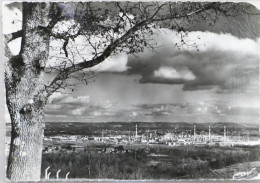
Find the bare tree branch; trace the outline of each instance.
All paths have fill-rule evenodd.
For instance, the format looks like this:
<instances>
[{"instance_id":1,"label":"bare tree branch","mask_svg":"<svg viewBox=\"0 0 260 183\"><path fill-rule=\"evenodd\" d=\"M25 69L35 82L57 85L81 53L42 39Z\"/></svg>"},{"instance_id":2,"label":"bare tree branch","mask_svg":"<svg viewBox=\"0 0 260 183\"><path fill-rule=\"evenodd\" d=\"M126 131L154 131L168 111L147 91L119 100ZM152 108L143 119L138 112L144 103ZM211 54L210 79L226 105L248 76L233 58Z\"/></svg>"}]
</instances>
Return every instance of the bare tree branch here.
<instances>
[{"instance_id":1,"label":"bare tree branch","mask_svg":"<svg viewBox=\"0 0 260 183\"><path fill-rule=\"evenodd\" d=\"M184 31L183 28L178 25L179 24L176 20L193 16L212 9L213 10L225 13L225 8L221 7L221 3L212 2L206 3L192 5L187 8L180 13L176 13L172 8L171 4L167 3L159 3L151 4L139 3L139 11L144 12L147 16L143 16L143 20L141 20L133 26L129 28L129 30L120 37L114 40L113 41L113 37L114 31L112 34L108 31L108 35L112 41L110 43L99 56L97 53L97 49L95 44L94 46L89 40L89 43L95 52L95 56L91 60L86 60L63 69L61 71L51 83L49 86L46 86L46 97L50 96L53 92L57 91L63 84L66 79L73 73L87 68L90 68L102 62L114 52L117 51L123 51L123 48L117 50L121 45L126 43L128 39L139 39L136 33L144 27L148 30L151 28L145 26L150 24L162 21L171 20L175 23L179 32ZM91 20L87 19L87 26L93 25L102 30L99 31L106 30L113 30L117 28L120 28L119 24L123 19L120 17L115 27L104 26L100 24L98 19ZM127 14L128 7L124 6L120 6L120 4L116 2L115 7L119 9L130 23L132 23ZM139 51L134 47L140 47L136 43L132 43L132 49L129 53L133 54ZM167 15L163 14L165 10L164 8L166 4L169 9L166 11L170 11ZM181 42L181 46L194 46L193 44L191 45ZM147 43L142 39L140 39L140 43L144 42L143 43L147 48ZM58 38L66 40L62 35L56 35ZM75 37L83 33L79 31L79 32L71 37ZM63 46L66 57L68 54ZM88 8L90 12L91 7L88 4ZM68 46L67 45L65 41L64 46ZM206 15L210 14L207 11ZM138 49L142 51L142 48Z\"/></svg>"},{"instance_id":2,"label":"bare tree branch","mask_svg":"<svg viewBox=\"0 0 260 183\"><path fill-rule=\"evenodd\" d=\"M116 47L120 45L125 41L134 33L143 26L149 21L152 21L150 20L145 20L141 22L140 22L133 27L129 30L121 37L112 43L104 50L102 54L94 59L76 64L63 70L52 82L49 86L46 87L46 97L48 97L54 92L59 89L65 79L66 80L69 76L70 74L83 69L92 67L100 63L110 56L112 52L116 49Z\"/></svg>"},{"instance_id":3,"label":"bare tree branch","mask_svg":"<svg viewBox=\"0 0 260 183\"><path fill-rule=\"evenodd\" d=\"M4 36L7 43L11 42L11 41L16 39L20 37L22 37L23 31L24 30L19 30L19 31L8 34L5 34Z\"/></svg>"}]
</instances>

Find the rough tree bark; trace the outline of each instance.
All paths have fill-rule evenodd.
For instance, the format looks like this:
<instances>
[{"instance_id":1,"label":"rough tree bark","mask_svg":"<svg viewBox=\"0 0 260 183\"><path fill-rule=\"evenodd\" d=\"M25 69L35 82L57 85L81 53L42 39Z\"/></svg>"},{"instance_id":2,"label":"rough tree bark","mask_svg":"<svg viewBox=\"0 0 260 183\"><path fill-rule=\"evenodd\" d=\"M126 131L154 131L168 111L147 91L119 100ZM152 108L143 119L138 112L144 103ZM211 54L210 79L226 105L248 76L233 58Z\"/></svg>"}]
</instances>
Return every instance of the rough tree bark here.
<instances>
[{"instance_id":1,"label":"rough tree bark","mask_svg":"<svg viewBox=\"0 0 260 183\"><path fill-rule=\"evenodd\" d=\"M10 151L7 170L7 177L12 180L26 181L27 180L39 180L41 168L42 146L44 127L43 111L46 103L46 98L43 92L44 87L42 70L48 57L49 51L49 42L50 36L44 32L40 27L45 27L48 23L48 17L50 9L50 3L28 3L23 8L23 16L22 39L21 50L19 56L11 56L11 52L7 50L5 52L6 59L10 59L6 62L5 80L6 86L6 97L7 105L11 118L11 124L12 126Z\"/></svg>"}]
</instances>

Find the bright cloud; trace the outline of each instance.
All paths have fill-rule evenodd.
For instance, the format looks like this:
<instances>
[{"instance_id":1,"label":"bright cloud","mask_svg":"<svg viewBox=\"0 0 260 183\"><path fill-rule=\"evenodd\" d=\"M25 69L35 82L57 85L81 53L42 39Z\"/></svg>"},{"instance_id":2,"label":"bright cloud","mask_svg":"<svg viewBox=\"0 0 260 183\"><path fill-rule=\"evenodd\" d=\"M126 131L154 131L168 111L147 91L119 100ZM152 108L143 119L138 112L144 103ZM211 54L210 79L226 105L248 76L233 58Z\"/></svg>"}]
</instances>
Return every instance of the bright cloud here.
<instances>
[{"instance_id":1,"label":"bright cloud","mask_svg":"<svg viewBox=\"0 0 260 183\"><path fill-rule=\"evenodd\" d=\"M49 97L48 102L51 103L56 103L56 102L61 100L65 97L64 94L63 94L59 92L55 92Z\"/></svg>"},{"instance_id":2,"label":"bright cloud","mask_svg":"<svg viewBox=\"0 0 260 183\"><path fill-rule=\"evenodd\" d=\"M178 71L175 69L171 67L167 67L163 66L158 69L159 70L154 71L154 76L157 77L161 77L169 79L179 79L190 80L194 80L195 78L195 77L192 72L188 71L190 70L185 69Z\"/></svg>"},{"instance_id":3,"label":"bright cloud","mask_svg":"<svg viewBox=\"0 0 260 183\"><path fill-rule=\"evenodd\" d=\"M195 42L199 50L193 47L182 46L176 47L174 43L180 43L180 35L173 31L165 29L164 31L158 33L155 38L161 46L156 54L148 52L147 51L145 56L138 59L131 57L128 63L129 73L141 75L140 83L150 83L173 84L183 84L183 90L202 90L217 89L217 92L222 92L225 90L233 91L256 92L259 87L258 79L259 67L259 51L260 43L259 39L255 40L247 39L240 39L229 34L218 34L210 32L189 32L186 37L183 38L185 42L191 44Z\"/></svg>"},{"instance_id":4,"label":"bright cloud","mask_svg":"<svg viewBox=\"0 0 260 183\"><path fill-rule=\"evenodd\" d=\"M97 71L100 72L123 72L127 70L128 69L127 64L128 58L127 54L123 53L121 54L120 54L113 56L110 57L98 65L92 68L92 69Z\"/></svg>"},{"instance_id":5,"label":"bright cloud","mask_svg":"<svg viewBox=\"0 0 260 183\"><path fill-rule=\"evenodd\" d=\"M72 109L72 114L75 115L81 115L85 112L86 108L84 107L79 107L81 108L77 108L73 110Z\"/></svg>"},{"instance_id":6,"label":"bright cloud","mask_svg":"<svg viewBox=\"0 0 260 183\"><path fill-rule=\"evenodd\" d=\"M90 97L88 96L80 96L74 97L71 96L67 97L62 100L61 99L61 103L74 104L86 104L90 102Z\"/></svg>"},{"instance_id":7,"label":"bright cloud","mask_svg":"<svg viewBox=\"0 0 260 183\"><path fill-rule=\"evenodd\" d=\"M2 15L9 15L7 16L3 16L2 20L3 22L3 34L7 34L20 30L22 27L22 13L21 8L22 4L20 2L19 6L17 6L18 4L15 6L13 6L7 2L4 2L3 5L2 11Z\"/></svg>"},{"instance_id":8,"label":"bright cloud","mask_svg":"<svg viewBox=\"0 0 260 183\"><path fill-rule=\"evenodd\" d=\"M251 39L246 38L242 39L236 37L228 33L226 34L218 34L210 32L203 32L197 31L189 32L187 36L188 37L181 37L181 35L176 33L169 30L163 30L162 32L162 36L166 36L172 38L173 43L180 43L182 39L187 43L189 44L195 43L197 47L197 48L191 46L189 47L188 47L184 45L180 47L180 51L197 51L198 47L200 52L206 52L210 50L212 50L224 52L239 52L240 55L258 55L259 53L257 47L260 43L259 41L255 41ZM171 35L173 36L168 36Z\"/></svg>"}]
</instances>

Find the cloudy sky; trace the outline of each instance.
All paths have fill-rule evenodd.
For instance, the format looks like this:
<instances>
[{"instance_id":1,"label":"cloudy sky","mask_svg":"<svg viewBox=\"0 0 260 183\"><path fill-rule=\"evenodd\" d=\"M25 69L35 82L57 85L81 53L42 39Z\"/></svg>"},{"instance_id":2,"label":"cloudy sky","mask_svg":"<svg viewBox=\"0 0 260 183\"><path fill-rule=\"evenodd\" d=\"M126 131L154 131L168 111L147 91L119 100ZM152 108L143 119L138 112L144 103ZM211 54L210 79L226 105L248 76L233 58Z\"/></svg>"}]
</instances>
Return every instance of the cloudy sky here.
<instances>
[{"instance_id":1,"label":"cloudy sky","mask_svg":"<svg viewBox=\"0 0 260 183\"><path fill-rule=\"evenodd\" d=\"M78 84L73 91L68 89L62 93L55 93L50 99L46 109L46 120L50 122L57 121L106 122L112 121L183 122L228 122L259 123L259 76L260 22L259 18L236 17L235 19L221 17L215 26L208 28L203 23L189 31L184 41L191 44L195 43L199 48L176 47L175 43L179 43L181 39L180 34L167 29L161 29L156 32L153 39L159 46L155 53L147 50L137 56L122 54L111 57L93 69L97 73L101 73L87 84Z\"/></svg>"}]
</instances>

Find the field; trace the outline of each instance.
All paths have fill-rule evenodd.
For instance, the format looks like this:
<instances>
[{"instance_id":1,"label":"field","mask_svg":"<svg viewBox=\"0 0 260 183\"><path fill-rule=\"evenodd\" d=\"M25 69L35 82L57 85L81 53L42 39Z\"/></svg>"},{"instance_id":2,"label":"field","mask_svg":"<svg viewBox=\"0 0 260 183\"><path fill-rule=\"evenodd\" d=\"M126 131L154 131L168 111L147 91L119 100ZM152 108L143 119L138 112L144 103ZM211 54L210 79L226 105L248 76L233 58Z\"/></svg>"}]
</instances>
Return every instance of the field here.
<instances>
[{"instance_id":1,"label":"field","mask_svg":"<svg viewBox=\"0 0 260 183\"><path fill-rule=\"evenodd\" d=\"M159 144L146 145L137 143L131 145L123 144L111 144L98 142L84 141L67 142L57 141L49 141L44 143L45 151L42 158L42 178L44 178L45 169L50 166L49 172L51 172L50 178L55 178L57 170L61 169L60 178L65 178L66 173L70 172L69 178L106 179L202 179L230 179L238 171L245 171L255 166L260 173L260 167L258 162L260 161L260 146L236 146L232 147L210 146L206 145L198 147L193 145L181 146L170 146ZM187 123L123 123L114 122L109 123L46 123L45 136L66 135L101 136L102 130L105 136L114 135L135 134L135 125L138 124L138 134L142 134L148 131L156 131L157 134L168 132L180 133L184 131L191 131L193 124ZM250 138L257 139L259 135L257 126L249 126L245 124L227 123L216 123L211 125L212 133L222 135L223 133L223 125L227 126L229 136L240 134L242 138L250 132ZM208 124L196 124L197 133L208 130ZM52 147L52 151L47 150Z\"/></svg>"},{"instance_id":2,"label":"field","mask_svg":"<svg viewBox=\"0 0 260 183\"><path fill-rule=\"evenodd\" d=\"M70 172L69 178L112 179L202 179L231 179L235 172L251 169L251 167L256 167L258 172L260 172L260 146L247 147L245 146L237 147L215 147L206 146L198 147L191 145L173 147L159 144L147 145L140 144L124 145L106 144L87 141L86 142L78 141L72 143L66 142L54 141L52 142L44 142L44 148L54 147L54 151L50 152L43 152L42 161L42 178L44 178L46 168L50 166L49 172L51 172L50 178L55 179L57 170L61 169L60 178L65 178L66 173ZM100 136L103 129L105 135L110 135L123 134L134 133L136 123L55 123L46 123L45 136L66 135L75 135ZM193 128L193 124L185 123L138 123L138 133L143 133L148 130L151 131L155 130L159 133L170 131L175 131L179 132ZM248 130L250 130L250 138L259 138L258 127L230 123L225 124L229 130L229 134L236 134L240 131L241 137ZM211 124L213 133L222 134L223 130L222 128L224 124L219 123L217 124ZM198 132L207 130L209 124L196 124ZM7 134L8 139L10 133L8 129Z\"/></svg>"},{"instance_id":3,"label":"field","mask_svg":"<svg viewBox=\"0 0 260 183\"><path fill-rule=\"evenodd\" d=\"M52 178L55 178L55 172L61 169L60 177L65 177L66 172L70 172L70 178L82 178L101 179L105 178L112 179L185 179L208 178L231 178L235 171L241 170L245 170L252 167L247 162L259 161L260 154L259 147L195 147L191 146L175 147L160 146L156 147L142 147L142 146L133 148L121 146L113 147L114 151L112 152L106 152L111 147L105 146L96 146L90 145L85 148L79 149L68 146L65 146L59 149L54 153L44 153L42 161L42 176L44 176L44 171L49 165L52 176ZM234 168L238 163L243 163L247 166L241 166L238 168ZM226 171L220 170L226 168ZM256 168L260 171L260 167ZM233 168L229 167L233 165Z\"/></svg>"}]
</instances>

